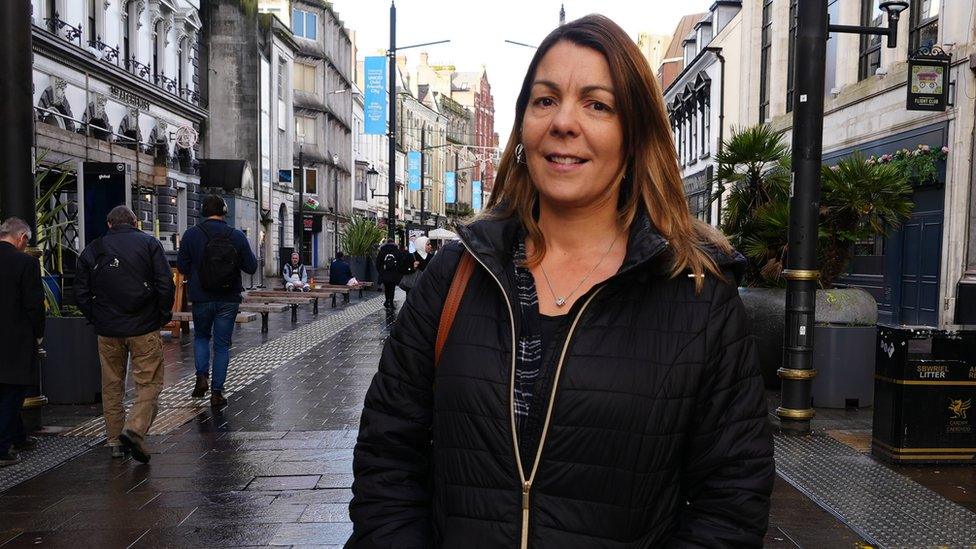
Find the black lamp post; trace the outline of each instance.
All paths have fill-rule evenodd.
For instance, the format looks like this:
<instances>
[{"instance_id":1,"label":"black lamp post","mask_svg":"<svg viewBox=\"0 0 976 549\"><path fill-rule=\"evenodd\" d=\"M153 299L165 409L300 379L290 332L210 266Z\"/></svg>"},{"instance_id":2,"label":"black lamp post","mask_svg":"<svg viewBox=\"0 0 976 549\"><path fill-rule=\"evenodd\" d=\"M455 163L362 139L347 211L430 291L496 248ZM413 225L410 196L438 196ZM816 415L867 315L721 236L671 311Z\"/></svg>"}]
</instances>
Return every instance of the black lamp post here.
<instances>
[{"instance_id":1,"label":"black lamp post","mask_svg":"<svg viewBox=\"0 0 976 549\"><path fill-rule=\"evenodd\" d=\"M339 242L338 219L339 214L338 191L338 166L339 156L334 154L332 157L333 165L333 170L334 206L333 216L334 226L334 252L336 257L339 250Z\"/></svg>"},{"instance_id":2,"label":"black lamp post","mask_svg":"<svg viewBox=\"0 0 976 549\"><path fill-rule=\"evenodd\" d=\"M797 3L796 46L794 56L795 73L792 153L793 181L791 188L787 265L783 275L787 281L783 365L777 372L782 380L781 404L776 411L783 432L794 434L809 434L814 411L811 405L811 385L817 372L812 367L816 294L820 272L817 267L817 246L822 159L824 84L828 32L837 32L887 36L889 49L897 44L897 24L900 14L909 4L903 0L882 1L878 6L888 14L888 28L829 25L826 0L805 0Z\"/></svg>"}]
</instances>

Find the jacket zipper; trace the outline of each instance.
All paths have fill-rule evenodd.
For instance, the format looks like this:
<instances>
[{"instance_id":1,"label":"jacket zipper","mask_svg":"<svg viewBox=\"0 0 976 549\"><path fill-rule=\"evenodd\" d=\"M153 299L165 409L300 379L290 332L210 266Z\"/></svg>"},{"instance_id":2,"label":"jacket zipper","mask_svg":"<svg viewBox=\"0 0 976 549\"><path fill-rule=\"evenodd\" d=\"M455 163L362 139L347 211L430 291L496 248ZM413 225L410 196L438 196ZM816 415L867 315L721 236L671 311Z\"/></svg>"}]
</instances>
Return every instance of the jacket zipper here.
<instances>
[{"instance_id":1,"label":"jacket zipper","mask_svg":"<svg viewBox=\"0 0 976 549\"><path fill-rule=\"evenodd\" d=\"M605 286L605 284L600 285L585 301L576 315L567 334L560 355L553 381L542 431L528 480L525 478L516 430L514 403L514 387L517 351L517 344L515 340L515 326L514 315L509 298L501 282L493 273L468 246L462 239L462 245L492 278L496 283L504 296L511 324L512 358L509 393L510 403L510 424L518 474L522 487L522 520L520 549L527 549L530 512L530 494L533 482L538 469L551 418L559 380L567 351L576 328L587 307ZM651 256L655 256L669 244L665 241Z\"/></svg>"}]
</instances>

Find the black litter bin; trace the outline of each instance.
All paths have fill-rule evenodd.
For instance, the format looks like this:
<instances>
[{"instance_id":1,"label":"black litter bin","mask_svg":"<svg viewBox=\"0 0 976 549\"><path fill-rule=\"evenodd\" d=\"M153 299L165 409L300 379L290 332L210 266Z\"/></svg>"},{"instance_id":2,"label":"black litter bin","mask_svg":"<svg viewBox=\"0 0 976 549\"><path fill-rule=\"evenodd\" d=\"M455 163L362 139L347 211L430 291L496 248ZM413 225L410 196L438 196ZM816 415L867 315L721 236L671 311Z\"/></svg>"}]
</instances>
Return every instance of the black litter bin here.
<instances>
[{"instance_id":1,"label":"black litter bin","mask_svg":"<svg viewBox=\"0 0 976 549\"><path fill-rule=\"evenodd\" d=\"M976 332L949 332L927 328L879 325L876 361L872 454L886 461L907 464L956 463L976 463L976 379Z\"/></svg>"}]
</instances>

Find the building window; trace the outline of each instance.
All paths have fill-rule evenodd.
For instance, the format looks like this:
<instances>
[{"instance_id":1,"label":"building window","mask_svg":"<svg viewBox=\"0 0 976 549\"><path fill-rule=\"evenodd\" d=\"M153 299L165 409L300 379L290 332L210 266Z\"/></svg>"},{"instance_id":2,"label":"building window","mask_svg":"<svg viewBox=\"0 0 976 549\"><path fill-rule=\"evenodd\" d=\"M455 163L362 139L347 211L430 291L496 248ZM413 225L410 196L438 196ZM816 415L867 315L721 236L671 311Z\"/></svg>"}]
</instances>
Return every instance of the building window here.
<instances>
[{"instance_id":1,"label":"building window","mask_svg":"<svg viewBox=\"0 0 976 549\"><path fill-rule=\"evenodd\" d=\"M837 39L831 34L828 38L826 52L824 90L825 98L836 85L837 61L838 56L837 47ZM828 5L828 17L830 21L837 21L839 17L840 3L838 0L831 0Z\"/></svg>"},{"instance_id":2,"label":"building window","mask_svg":"<svg viewBox=\"0 0 976 549\"><path fill-rule=\"evenodd\" d=\"M295 125L296 139L301 142L302 141L306 144L316 144L316 134L315 130L316 124L316 119L312 117L296 116L295 119Z\"/></svg>"},{"instance_id":3,"label":"building window","mask_svg":"<svg viewBox=\"0 0 976 549\"><path fill-rule=\"evenodd\" d=\"M770 87L771 45L772 0L764 0L762 14L760 84L759 107L759 122L764 123L769 117Z\"/></svg>"},{"instance_id":4,"label":"building window","mask_svg":"<svg viewBox=\"0 0 976 549\"><path fill-rule=\"evenodd\" d=\"M88 0L88 8L87 27L86 31L88 35L89 42L93 47L97 47L96 42L100 33L98 32L97 25L96 9L97 0Z\"/></svg>"},{"instance_id":5,"label":"building window","mask_svg":"<svg viewBox=\"0 0 976 549\"><path fill-rule=\"evenodd\" d=\"M940 0L917 0L911 4L910 19L910 26L909 49L913 51L921 47L930 48L938 42L938 36L940 5Z\"/></svg>"},{"instance_id":6,"label":"building window","mask_svg":"<svg viewBox=\"0 0 976 549\"><path fill-rule=\"evenodd\" d=\"M697 97L697 106L699 111L701 128L700 149L701 158L707 157L710 153L710 120L709 122L710 112L709 106L710 100L710 87L708 81L704 80L698 90Z\"/></svg>"},{"instance_id":7,"label":"building window","mask_svg":"<svg viewBox=\"0 0 976 549\"><path fill-rule=\"evenodd\" d=\"M789 8L789 28L788 51L787 82L786 105L786 112L792 112L793 108L793 100L795 85L794 86L795 70L795 62L794 58L795 54L797 25L796 21L798 0L791 0Z\"/></svg>"},{"instance_id":8,"label":"building window","mask_svg":"<svg viewBox=\"0 0 976 549\"><path fill-rule=\"evenodd\" d=\"M312 40L317 40L317 14L312 12L307 12L303 10L293 9L292 25L292 29L295 36Z\"/></svg>"},{"instance_id":9,"label":"building window","mask_svg":"<svg viewBox=\"0 0 976 549\"><path fill-rule=\"evenodd\" d=\"M129 65L129 61L134 54L131 47L130 34L130 28L133 23L133 19L134 3L130 3L125 8L128 12L127 17L123 19L122 23L123 39L123 53L126 69Z\"/></svg>"},{"instance_id":10,"label":"building window","mask_svg":"<svg viewBox=\"0 0 976 549\"><path fill-rule=\"evenodd\" d=\"M315 195L317 194L317 168L305 168L305 185L304 194ZM296 166L293 170L293 179L295 183L295 192L300 192L300 188L299 185L302 180L301 169Z\"/></svg>"},{"instance_id":11,"label":"building window","mask_svg":"<svg viewBox=\"0 0 976 549\"><path fill-rule=\"evenodd\" d=\"M366 185L366 174L364 170L357 170L358 180L356 186L355 199L361 201L367 200Z\"/></svg>"},{"instance_id":12,"label":"building window","mask_svg":"<svg viewBox=\"0 0 976 549\"><path fill-rule=\"evenodd\" d=\"M154 80L157 84L161 84L160 77L164 76L165 42L165 28L163 22L161 21L157 23L155 37L155 43L153 51L152 69L153 67Z\"/></svg>"},{"instance_id":13,"label":"building window","mask_svg":"<svg viewBox=\"0 0 976 549\"><path fill-rule=\"evenodd\" d=\"M315 93L316 89L315 66L298 62L294 62L293 67L294 85L295 89L309 93Z\"/></svg>"},{"instance_id":14,"label":"building window","mask_svg":"<svg viewBox=\"0 0 976 549\"><path fill-rule=\"evenodd\" d=\"M277 98L282 101L286 99L287 73L287 62L284 58L280 57L278 59L277 74Z\"/></svg>"},{"instance_id":15,"label":"building window","mask_svg":"<svg viewBox=\"0 0 976 549\"><path fill-rule=\"evenodd\" d=\"M863 34L860 38L859 65L859 80L865 79L875 74L881 63L881 47L882 37L877 35L864 36ZM880 27L883 19L879 6L880 0L861 0L861 26Z\"/></svg>"}]
</instances>

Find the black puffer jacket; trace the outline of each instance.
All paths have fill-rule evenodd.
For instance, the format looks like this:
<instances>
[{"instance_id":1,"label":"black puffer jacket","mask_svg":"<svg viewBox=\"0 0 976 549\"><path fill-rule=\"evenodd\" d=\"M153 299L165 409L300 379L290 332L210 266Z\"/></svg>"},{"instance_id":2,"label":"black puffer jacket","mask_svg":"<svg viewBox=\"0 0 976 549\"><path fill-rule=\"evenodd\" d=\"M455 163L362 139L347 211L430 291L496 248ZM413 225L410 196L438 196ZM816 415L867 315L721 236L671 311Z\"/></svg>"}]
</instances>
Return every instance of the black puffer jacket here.
<instances>
[{"instance_id":1,"label":"black puffer jacket","mask_svg":"<svg viewBox=\"0 0 976 549\"><path fill-rule=\"evenodd\" d=\"M460 244L449 245L436 255L399 315L366 398L354 461L355 479L350 514L355 526L349 547L530 547L535 548L760 547L766 527L774 472L771 440L755 349L749 338L743 307L734 285L707 275L702 293L695 295L693 277L667 277L668 245L643 216L632 227L625 260L618 274L580 298L569 313L574 320L552 393L539 394L532 410L547 424L538 455L518 456L513 434L512 383L515 293L508 282L509 251L519 225L517 220L481 221L460 230L463 244L478 260L435 374L433 358L438 320L462 249ZM741 270L741 256L715 258L731 274Z\"/></svg>"},{"instance_id":2,"label":"black puffer jacket","mask_svg":"<svg viewBox=\"0 0 976 549\"><path fill-rule=\"evenodd\" d=\"M86 247L80 257L75 282L76 299L79 308L95 328L96 334L107 337L132 337L146 334L157 330L171 319L175 289L172 272L160 242L154 237L126 224L122 224L111 228L100 238L104 258L115 258L115 268L124 269L127 276L102 274L100 282L94 270L98 260L94 243ZM122 279L144 285L146 290L133 290L132 286L114 287L108 280L118 281Z\"/></svg>"}]
</instances>

